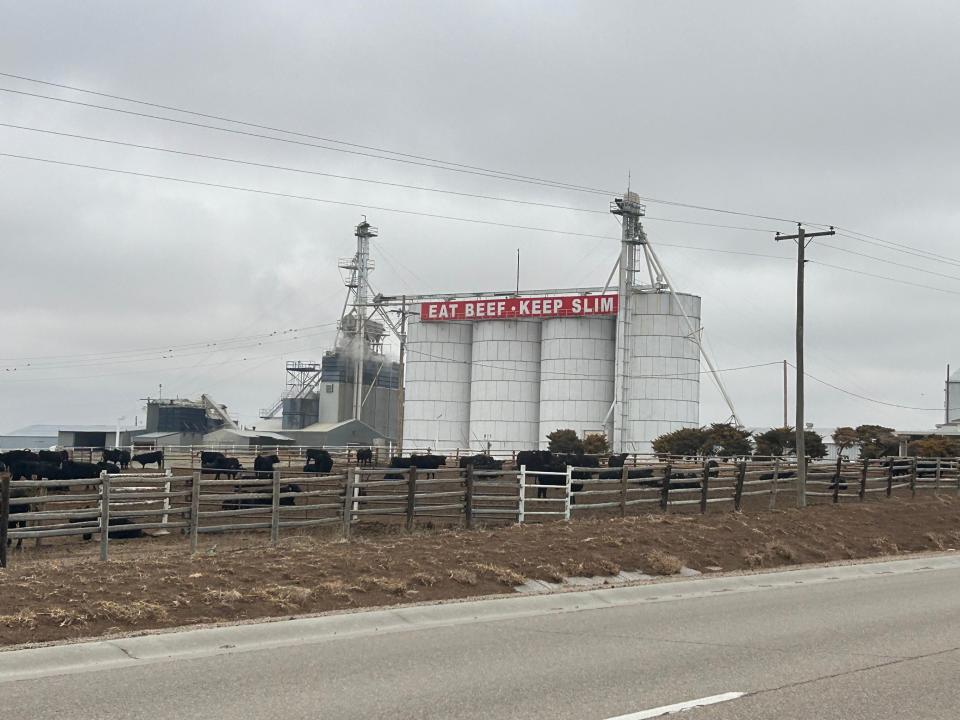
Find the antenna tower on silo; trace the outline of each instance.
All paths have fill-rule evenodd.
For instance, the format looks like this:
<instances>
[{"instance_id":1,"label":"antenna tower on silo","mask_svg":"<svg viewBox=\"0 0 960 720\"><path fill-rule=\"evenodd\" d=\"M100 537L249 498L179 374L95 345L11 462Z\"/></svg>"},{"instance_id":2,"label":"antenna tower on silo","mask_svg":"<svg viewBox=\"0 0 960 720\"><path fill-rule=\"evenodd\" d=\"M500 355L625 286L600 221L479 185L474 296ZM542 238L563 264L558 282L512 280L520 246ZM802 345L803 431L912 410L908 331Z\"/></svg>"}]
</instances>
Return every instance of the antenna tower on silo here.
<instances>
[{"instance_id":1,"label":"antenna tower on silo","mask_svg":"<svg viewBox=\"0 0 960 720\"><path fill-rule=\"evenodd\" d=\"M658 292L667 291L672 296L688 327L691 339L696 343L712 377L731 413L731 418L738 427L743 426L723 382L703 344L699 328L695 327L676 295L675 290L665 269L647 237L640 220L645 214L645 206L640 203L640 197L629 189L630 185L622 198L615 198L610 205L610 212L622 218L621 252L618 263L620 281L616 339L616 360L615 393L611 416L613 448L619 452L625 447L627 418L626 385L630 364L630 349L627 341L632 312L630 299L633 289ZM638 282L640 248L642 249L650 283Z\"/></svg>"},{"instance_id":2,"label":"antenna tower on silo","mask_svg":"<svg viewBox=\"0 0 960 720\"><path fill-rule=\"evenodd\" d=\"M354 392L353 415L355 419L360 419L364 398L363 389L365 357L369 354L381 353L385 332L383 324L369 318L376 309L370 302L371 294L368 274L375 268L370 252L370 240L378 236L378 229L370 225L365 216L363 221L356 226L354 234L357 239L356 252L352 258L344 258L339 261L339 268L348 272L343 279L348 290L341 319L338 325L337 348L349 351L354 363Z\"/></svg>"}]
</instances>

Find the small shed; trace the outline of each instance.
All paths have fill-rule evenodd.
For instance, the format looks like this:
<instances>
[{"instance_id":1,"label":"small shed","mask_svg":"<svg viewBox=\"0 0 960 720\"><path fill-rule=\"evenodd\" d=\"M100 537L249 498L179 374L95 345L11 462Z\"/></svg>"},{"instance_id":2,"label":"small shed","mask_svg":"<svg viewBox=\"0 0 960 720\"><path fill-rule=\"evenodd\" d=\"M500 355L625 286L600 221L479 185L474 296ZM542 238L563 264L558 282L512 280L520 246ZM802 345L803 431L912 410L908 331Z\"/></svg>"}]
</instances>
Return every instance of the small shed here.
<instances>
[{"instance_id":1,"label":"small shed","mask_svg":"<svg viewBox=\"0 0 960 720\"><path fill-rule=\"evenodd\" d=\"M357 446L365 447L386 445L387 440L386 436L360 420L349 419L338 422L321 422L315 423L298 430L286 430L285 433L295 438L298 445L305 446L317 446L334 447Z\"/></svg>"},{"instance_id":2,"label":"small shed","mask_svg":"<svg viewBox=\"0 0 960 720\"><path fill-rule=\"evenodd\" d=\"M270 447L292 445L296 443L295 439L285 434L270 431L250 430L239 430L222 428L203 436L203 444L209 446L250 447Z\"/></svg>"},{"instance_id":3,"label":"small shed","mask_svg":"<svg viewBox=\"0 0 960 720\"><path fill-rule=\"evenodd\" d=\"M160 431L158 432L149 432L139 434L132 438L132 443L135 448L143 449L148 448L158 449L162 448L188 446L202 443L203 437L201 433L167 432Z\"/></svg>"}]
</instances>

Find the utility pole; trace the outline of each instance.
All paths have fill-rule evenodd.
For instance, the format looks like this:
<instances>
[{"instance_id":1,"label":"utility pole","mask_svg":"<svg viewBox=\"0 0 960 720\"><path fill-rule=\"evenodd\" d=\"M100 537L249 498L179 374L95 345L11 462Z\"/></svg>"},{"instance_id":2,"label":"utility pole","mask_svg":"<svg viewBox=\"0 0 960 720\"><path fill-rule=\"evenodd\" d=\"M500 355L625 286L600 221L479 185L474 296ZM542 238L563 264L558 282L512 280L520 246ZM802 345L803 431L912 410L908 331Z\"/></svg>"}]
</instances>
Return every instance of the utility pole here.
<instances>
[{"instance_id":1,"label":"utility pole","mask_svg":"<svg viewBox=\"0 0 960 720\"><path fill-rule=\"evenodd\" d=\"M788 377L787 360L783 360L783 426L784 428L788 427Z\"/></svg>"},{"instance_id":2,"label":"utility pole","mask_svg":"<svg viewBox=\"0 0 960 720\"><path fill-rule=\"evenodd\" d=\"M829 231L809 233L798 223L798 232L794 235L781 235L778 231L775 241L788 240L796 240L798 249L796 316L796 397L795 401L796 411L796 438L795 442L797 461L797 505L800 509L806 506L806 467L804 405L804 354L803 350L804 328L804 294L805 250L808 243L815 237L836 235L832 225Z\"/></svg>"}]
</instances>

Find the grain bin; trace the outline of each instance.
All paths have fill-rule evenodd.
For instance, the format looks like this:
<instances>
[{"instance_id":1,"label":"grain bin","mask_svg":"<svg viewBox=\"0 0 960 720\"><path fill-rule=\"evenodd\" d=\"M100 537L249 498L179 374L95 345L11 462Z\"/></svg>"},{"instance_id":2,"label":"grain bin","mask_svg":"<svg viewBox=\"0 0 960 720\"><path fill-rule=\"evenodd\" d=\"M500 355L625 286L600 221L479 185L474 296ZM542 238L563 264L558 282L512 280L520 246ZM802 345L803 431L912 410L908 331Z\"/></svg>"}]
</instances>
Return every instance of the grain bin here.
<instances>
[{"instance_id":1,"label":"grain bin","mask_svg":"<svg viewBox=\"0 0 960 720\"><path fill-rule=\"evenodd\" d=\"M521 449L534 449L538 447L540 386L541 324L539 320L498 320L474 323L473 336L470 399L470 448L483 451L488 445L494 451Z\"/></svg>"},{"instance_id":2,"label":"grain bin","mask_svg":"<svg viewBox=\"0 0 960 720\"><path fill-rule=\"evenodd\" d=\"M545 436L559 428L572 428L582 437L587 433L605 433L604 423L614 397L615 337L615 319L607 317L548 318L542 321L541 330L539 445L541 449L547 449L548 442Z\"/></svg>"},{"instance_id":3,"label":"grain bin","mask_svg":"<svg viewBox=\"0 0 960 720\"><path fill-rule=\"evenodd\" d=\"M411 316L407 326L403 441L404 451L414 451L426 448L439 449L464 448L468 446L471 396L471 355L473 327L469 322L420 323L418 316Z\"/></svg>"},{"instance_id":4,"label":"grain bin","mask_svg":"<svg viewBox=\"0 0 960 720\"><path fill-rule=\"evenodd\" d=\"M632 452L650 452L652 440L660 435L684 427L695 427L699 421L699 386L700 354L699 347L678 304L678 299L695 328L699 332L701 299L697 296L683 293L672 294L665 292L639 292L632 295L631 302L632 315L628 332L629 366L626 388L625 417L621 418L625 431L623 451Z\"/></svg>"}]
</instances>

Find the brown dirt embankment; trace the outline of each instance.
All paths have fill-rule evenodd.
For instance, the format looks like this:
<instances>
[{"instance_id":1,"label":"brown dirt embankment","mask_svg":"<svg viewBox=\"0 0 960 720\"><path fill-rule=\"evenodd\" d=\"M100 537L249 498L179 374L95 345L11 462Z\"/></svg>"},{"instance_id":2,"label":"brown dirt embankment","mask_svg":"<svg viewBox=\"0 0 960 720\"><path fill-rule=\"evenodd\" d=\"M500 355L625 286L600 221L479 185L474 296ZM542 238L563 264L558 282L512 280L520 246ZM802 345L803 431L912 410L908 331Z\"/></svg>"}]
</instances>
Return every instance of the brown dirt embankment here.
<instances>
[{"instance_id":1,"label":"brown dirt embankment","mask_svg":"<svg viewBox=\"0 0 960 720\"><path fill-rule=\"evenodd\" d=\"M614 575L623 570L672 575L683 565L705 572L734 571L960 548L960 499L944 496L842 505L820 505L801 511L649 515L639 517L550 523L475 531L453 530L401 533L394 528L372 530L350 542L308 534L283 540L277 547L264 546L264 535L226 536L210 540L219 543L191 557L179 546L145 540L113 543L116 559L102 563L88 555L33 559L31 552L11 553L11 567L0 571L0 645L72 639L177 626L243 620L513 592L512 587L527 578L555 581L570 576Z\"/></svg>"}]
</instances>

